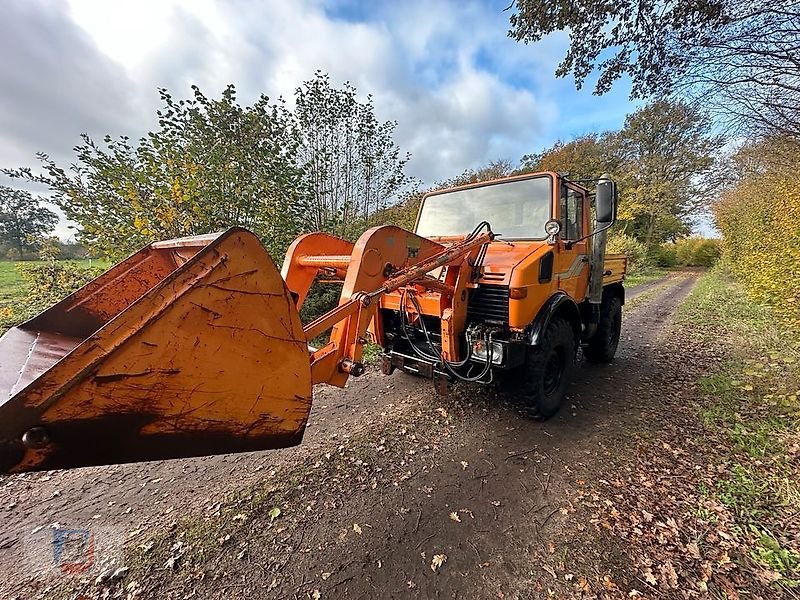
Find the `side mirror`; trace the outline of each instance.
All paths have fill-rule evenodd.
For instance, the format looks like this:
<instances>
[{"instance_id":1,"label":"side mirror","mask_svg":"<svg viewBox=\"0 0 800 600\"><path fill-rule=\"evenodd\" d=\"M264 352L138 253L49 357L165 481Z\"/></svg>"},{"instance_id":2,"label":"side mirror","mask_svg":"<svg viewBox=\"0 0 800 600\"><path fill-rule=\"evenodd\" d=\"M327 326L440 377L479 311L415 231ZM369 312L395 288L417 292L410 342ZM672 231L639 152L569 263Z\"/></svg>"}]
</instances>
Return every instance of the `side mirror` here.
<instances>
[{"instance_id":1,"label":"side mirror","mask_svg":"<svg viewBox=\"0 0 800 600\"><path fill-rule=\"evenodd\" d=\"M596 213L596 219L597 223L609 224L615 221L616 213L616 194L617 196L616 184L610 179L604 177L597 182L595 201Z\"/></svg>"}]
</instances>

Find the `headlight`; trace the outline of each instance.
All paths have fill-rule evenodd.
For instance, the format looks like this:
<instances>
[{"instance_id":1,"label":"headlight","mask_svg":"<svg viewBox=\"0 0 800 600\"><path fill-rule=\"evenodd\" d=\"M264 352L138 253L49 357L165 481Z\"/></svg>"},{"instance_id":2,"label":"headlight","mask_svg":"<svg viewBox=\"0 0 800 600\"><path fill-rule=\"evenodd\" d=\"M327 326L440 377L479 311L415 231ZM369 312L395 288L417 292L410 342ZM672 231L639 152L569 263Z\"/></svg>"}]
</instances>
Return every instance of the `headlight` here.
<instances>
[{"instance_id":1,"label":"headlight","mask_svg":"<svg viewBox=\"0 0 800 600\"><path fill-rule=\"evenodd\" d=\"M481 362L486 362L487 358L487 343L483 340L472 341L472 358ZM496 342L491 342L492 354L492 364L501 364L503 361L503 344Z\"/></svg>"}]
</instances>

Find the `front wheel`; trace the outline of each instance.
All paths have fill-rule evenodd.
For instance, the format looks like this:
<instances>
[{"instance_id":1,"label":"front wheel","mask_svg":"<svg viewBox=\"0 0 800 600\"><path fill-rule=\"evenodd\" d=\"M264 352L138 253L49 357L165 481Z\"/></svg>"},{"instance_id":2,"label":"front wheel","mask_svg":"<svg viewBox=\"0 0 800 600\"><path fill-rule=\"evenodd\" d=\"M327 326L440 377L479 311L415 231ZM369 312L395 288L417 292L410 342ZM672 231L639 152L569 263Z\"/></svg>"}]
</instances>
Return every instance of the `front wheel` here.
<instances>
[{"instance_id":1,"label":"front wheel","mask_svg":"<svg viewBox=\"0 0 800 600\"><path fill-rule=\"evenodd\" d=\"M507 395L518 401L528 413L537 418L546 419L557 413L561 406L574 364L576 349L576 342L573 329L569 322L563 319L554 319L549 325L540 345L527 347L524 364L506 375L503 386Z\"/></svg>"}]
</instances>

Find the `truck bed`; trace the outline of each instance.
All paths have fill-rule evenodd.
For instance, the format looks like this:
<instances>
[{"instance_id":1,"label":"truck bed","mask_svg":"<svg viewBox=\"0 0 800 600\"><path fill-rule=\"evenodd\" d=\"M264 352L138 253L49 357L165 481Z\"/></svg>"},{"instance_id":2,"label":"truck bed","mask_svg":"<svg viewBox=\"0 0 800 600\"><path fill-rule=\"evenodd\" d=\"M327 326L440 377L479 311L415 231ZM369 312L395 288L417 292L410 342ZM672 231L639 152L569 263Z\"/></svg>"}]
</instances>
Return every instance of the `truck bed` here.
<instances>
[{"instance_id":1,"label":"truck bed","mask_svg":"<svg viewBox=\"0 0 800 600\"><path fill-rule=\"evenodd\" d=\"M622 282L625 276L627 264L627 256L624 254L606 254L604 264L604 271L603 284L604 286L615 283Z\"/></svg>"}]
</instances>

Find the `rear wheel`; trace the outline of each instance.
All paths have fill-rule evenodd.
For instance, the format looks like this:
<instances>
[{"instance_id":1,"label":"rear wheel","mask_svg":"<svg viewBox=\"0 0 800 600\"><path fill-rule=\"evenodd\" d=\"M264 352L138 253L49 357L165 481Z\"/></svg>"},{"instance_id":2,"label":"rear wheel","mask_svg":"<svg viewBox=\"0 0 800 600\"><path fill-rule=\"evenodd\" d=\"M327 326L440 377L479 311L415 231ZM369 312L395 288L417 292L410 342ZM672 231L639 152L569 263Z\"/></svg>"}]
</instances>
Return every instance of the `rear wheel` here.
<instances>
[{"instance_id":1,"label":"rear wheel","mask_svg":"<svg viewBox=\"0 0 800 600\"><path fill-rule=\"evenodd\" d=\"M622 304L618 295L605 298L601 306L601 313L597 331L588 342L583 351L584 355L589 362L596 363L610 363L614 358L618 345L620 337L622 317Z\"/></svg>"},{"instance_id":2,"label":"rear wheel","mask_svg":"<svg viewBox=\"0 0 800 600\"><path fill-rule=\"evenodd\" d=\"M563 319L557 318L550 322L540 345L527 347L525 364L506 375L503 386L506 393L520 404L528 413L537 418L545 419L551 417L560 409L572 372L576 350L576 343L573 329L569 322Z\"/></svg>"}]
</instances>

